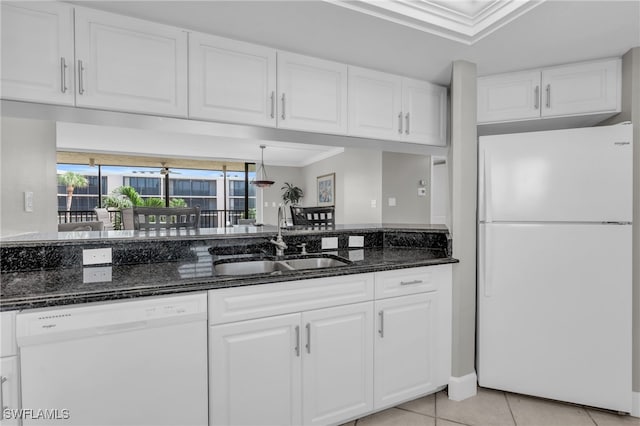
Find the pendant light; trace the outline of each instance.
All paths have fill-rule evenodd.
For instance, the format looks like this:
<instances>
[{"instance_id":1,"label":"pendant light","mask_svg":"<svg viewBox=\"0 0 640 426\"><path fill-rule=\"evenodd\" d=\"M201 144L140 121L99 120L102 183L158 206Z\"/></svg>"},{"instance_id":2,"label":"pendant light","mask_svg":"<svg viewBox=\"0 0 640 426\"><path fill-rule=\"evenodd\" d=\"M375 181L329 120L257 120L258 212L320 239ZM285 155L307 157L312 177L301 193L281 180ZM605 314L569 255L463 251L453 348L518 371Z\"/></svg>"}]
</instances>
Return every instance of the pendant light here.
<instances>
[{"instance_id":1,"label":"pendant light","mask_svg":"<svg viewBox=\"0 0 640 426\"><path fill-rule=\"evenodd\" d=\"M258 187L263 188L272 186L275 182L268 178L264 164L264 150L266 147L266 145L260 145L261 151L261 162L256 172L255 179L250 182Z\"/></svg>"}]
</instances>

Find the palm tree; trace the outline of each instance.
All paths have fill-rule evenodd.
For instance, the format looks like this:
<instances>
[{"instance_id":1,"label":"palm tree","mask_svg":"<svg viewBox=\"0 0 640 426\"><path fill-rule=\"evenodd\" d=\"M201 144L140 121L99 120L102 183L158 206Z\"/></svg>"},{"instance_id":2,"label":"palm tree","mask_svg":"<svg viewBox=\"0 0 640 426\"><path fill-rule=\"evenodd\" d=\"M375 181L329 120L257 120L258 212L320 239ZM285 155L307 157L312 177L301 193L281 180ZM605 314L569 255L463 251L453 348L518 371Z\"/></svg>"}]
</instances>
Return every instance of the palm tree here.
<instances>
[{"instance_id":1,"label":"palm tree","mask_svg":"<svg viewBox=\"0 0 640 426\"><path fill-rule=\"evenodd\" d=\"M88 186L89 182L84 176L74 172L69 171L63 174L58 175L58 180L59 184L66 186L67 197L66 202L66 210L70 211L71 209L73 193L75 188L82 188Z\"/></svg>"}]
</instances>

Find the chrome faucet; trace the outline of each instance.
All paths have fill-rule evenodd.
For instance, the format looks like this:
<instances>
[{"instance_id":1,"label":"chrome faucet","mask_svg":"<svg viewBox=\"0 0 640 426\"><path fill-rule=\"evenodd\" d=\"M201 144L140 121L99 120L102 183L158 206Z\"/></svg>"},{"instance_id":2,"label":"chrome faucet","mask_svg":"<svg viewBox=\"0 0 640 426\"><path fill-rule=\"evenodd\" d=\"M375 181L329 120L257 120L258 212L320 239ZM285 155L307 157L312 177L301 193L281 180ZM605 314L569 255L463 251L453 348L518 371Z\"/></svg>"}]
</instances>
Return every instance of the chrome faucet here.
<instances>
[{"instance_id":1,"label":"chrome faucet","mask_svg":"<svg viewBox=\"0 0 640 426\"><path fill-rule=\"evenodd\" d=\"M283 241L282 234L282 227L281 227L284 210L284 206L281 204L278 208L278 214L277 218L278 222L277 221L278 232L276 240L271 239L270 242L276 246L276 256L284 256L284 251L288 248L287 244Z\"/></svg>"}]
</instances>

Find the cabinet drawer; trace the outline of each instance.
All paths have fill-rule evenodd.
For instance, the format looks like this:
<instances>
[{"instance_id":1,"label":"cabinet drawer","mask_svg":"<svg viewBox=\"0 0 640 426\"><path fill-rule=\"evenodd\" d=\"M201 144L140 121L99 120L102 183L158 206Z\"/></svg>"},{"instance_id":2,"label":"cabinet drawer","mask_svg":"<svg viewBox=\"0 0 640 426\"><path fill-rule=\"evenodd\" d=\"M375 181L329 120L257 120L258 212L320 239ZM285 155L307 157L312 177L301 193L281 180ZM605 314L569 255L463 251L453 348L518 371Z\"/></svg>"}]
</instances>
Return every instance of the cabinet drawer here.
<instances>
[{"instance_id":1,"label":"cabinet drawer","mask_svg":"<svg viewBox=\"0 0 640 426\"><path fill-rule=\"evenodd\" d=\"M450 264L432 266L380 272L376 273L375 278L375 298L378 299L427 292L435 291L442 287L447 283L451 281L451 271L452 269Z\"/></svg>"},{"instance_id":2,"label":"cabinet drawer","mask_svg":"<svg viewBox=\"0 0 640 426\"><path fill-rule=\"evenodd\" d=\"M209 291L209 319L211 325L302 311L327 307L373 300L374 288L374 274L357 274L353 275L316 279L302 280L260 285L214 290Z\"/></svg>"}]
</instances>

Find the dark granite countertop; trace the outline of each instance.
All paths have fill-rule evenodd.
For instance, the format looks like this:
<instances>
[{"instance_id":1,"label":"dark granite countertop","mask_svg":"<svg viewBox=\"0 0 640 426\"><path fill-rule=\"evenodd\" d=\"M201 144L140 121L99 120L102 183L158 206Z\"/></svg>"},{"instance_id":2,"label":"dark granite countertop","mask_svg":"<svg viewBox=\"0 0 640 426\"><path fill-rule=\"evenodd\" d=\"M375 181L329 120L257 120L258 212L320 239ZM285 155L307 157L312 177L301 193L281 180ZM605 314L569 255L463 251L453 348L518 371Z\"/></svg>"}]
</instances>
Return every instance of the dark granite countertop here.
<instances>
[{"instance_id":1,"label":"dark granite countertop","mask_svg":"<svg viewBox=\"0 0 640 426\"><path fill-rule=\"evenodd\" d=\"M458 262L447 254L446 250L429 248L383 247L356 249L341 249L333 252L354 262L350 265L324 269L284 272L279 275L264 274L239 276L218 276L213 270L213 257L204 246L200 246L189 260L147 264L123 264L110 266L84 267L79 266L55 269L46 269L31 271L3 272L1 276L1 287L0 310L4 311L11 310L36 308L170 294L248 285L256 285L277 282L371 272ZM111 281L88 283L84 275L93 272L97 268L110 268Z\"/></svg>"}]
</instances>

